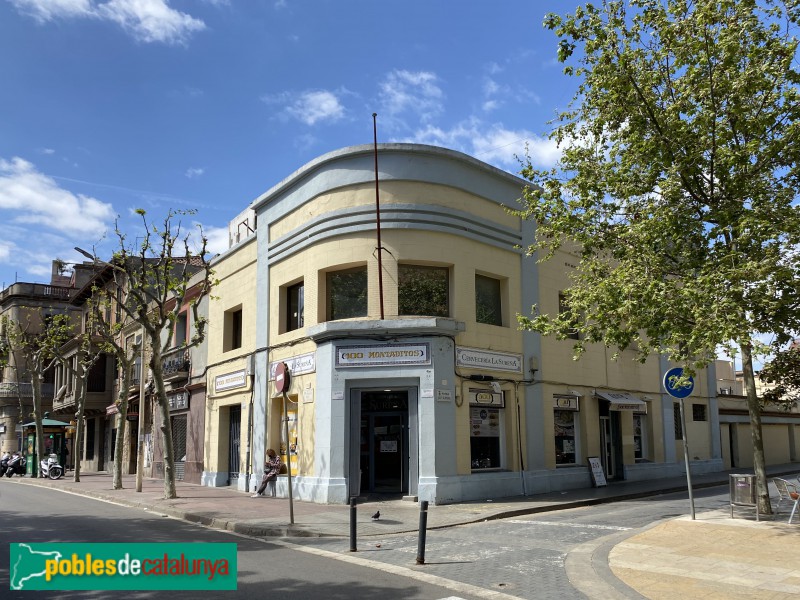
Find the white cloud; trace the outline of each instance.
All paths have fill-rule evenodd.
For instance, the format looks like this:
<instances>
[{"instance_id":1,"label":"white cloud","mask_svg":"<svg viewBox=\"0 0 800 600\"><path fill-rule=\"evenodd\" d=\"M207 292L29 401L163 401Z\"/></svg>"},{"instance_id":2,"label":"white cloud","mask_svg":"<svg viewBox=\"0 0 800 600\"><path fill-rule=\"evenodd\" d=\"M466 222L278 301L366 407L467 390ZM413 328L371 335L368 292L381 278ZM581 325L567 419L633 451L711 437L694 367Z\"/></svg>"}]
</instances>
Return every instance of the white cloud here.
<instances>
[{"instance_id":1,"label":"white cloud","mask_svg":"<svg viewBox=\"0 0 800 600\"><path fill-rule=\"evenodd\" d=\"M185 173L185 177L190 178L198 177L204 174L204 168L195 167L190 167Z\"/></svg>"},{"instance_id":2,"label":"white cloud","mask_svg":"<svg viewBox=\"0 0 800 600\"><path fill-rule=\"evenodd\" d=\"M11 3L22 13L30 16L41 23L61 18L89 17L93 15L94 9L93 4L93 0L11 0Z\"/></svg>"},{"instance_id":3,"label":"white cloud","mask_svg":"<svg viewBox=\"0 0 800 600\"><path fill-rule=\"evenodd\" d=\"M94 0L11 0L15 7L22 13L30 16L41 23L58 19L93 18L117 23L139 41L172 44L185 44L193 33L205 29L205 23L187 14L171 8L166 0L109 0L105 2L98 2Z\"/></svg>"},{"instance_id":4,"label":"white cloud","mask_svg":"<svg viewBox=\"0 0 800 600\"><path fill-rule=\"evenodd\" d=\"M527 145L529 154L534 165L547 168L555 165L560 155L556 143L525 130L508 130L500 124L486 124L474 118L447 129L429 126L416 132L411 141L428 144L439 145L463 151L483 161L491 163L503 168L519 167L518 158L524 160Z\"/></svg>"},{"instance_id":5,"label":"white cloud","mask_svg":"<svg viewBox=\"0 0 800 600\"><path fill-rule=\"evenodd\" d=\"M286 109L288 113L308 125L313 125L319 121L335 121L340 119L344 114L344 108L335 94L327 90L305 92L290 106Z\"/></svg>"},{"instance_id":6,"label":"white cloud","mask_svg":"<svg viewBox=\"0 0 800 600\"><path fill-rule=\"evenodd\" d=\"M195 221L194 225L202 230L203 235L207 241L206 250L212 256L225 252L229 247L229 232L227 227L203 226L199 223ZM199 252L200 248L199 241L199 230L190 232L189 238L192 251Z\"/></svg>"},{"instance_id":7,"label":"white cloud","mask_svg":"<svg viewBox=\"0 0 800 600\"><path fill-rule=\"evenodd\" d=\"M54 179L37 171L34 165L16 156L9 161L0 158L0 210L7 214L5 221L20 224L36 224L64 235L80 239L89 236L96 238L104 233L115 216L112 206L94 198L80 194L75 194L58 186Z\"/></svg>"},{"instance_id":8,"label":"white cloud","mask_svg":"<svg viewBox=\"0 0 800 600\"><path fill-rule=\"evenodd\" d=\"M309 126L323 121L336 122L345 116L345 109L336 93L326 90L312 90L296 94L285 92L279 94L262 96L261 100L268 104L276 104L285 105L279 116L284 119L290 117L298 120Z\"/></svg>"},{"instance_id":9,"label":"white cloud","mask_svg":"<svg viewBox=\"0 0 800 600\"><path fill-rule=\"evenodd\" d=\"M439 86L437 76L430 72L412 72L404 70L395 70L388 74L383 82L379 83L379 95L382 111L387 113L391 117L399 117L404 113L410 112L415 114L424 122L428 122L442 112L443 106L444 94Z\"/></svg>"},{"instance_id":10,"label":"white cloud","mask_svg":"<svg viewBox=\"0 0 800 600\"><path fill-rule=\"evenodd\" d=\"M42 150L41 148L41 153L47 155L51 155L55 153L55 150L50 148L43 148Z\"/></svg>"}]
</instances>

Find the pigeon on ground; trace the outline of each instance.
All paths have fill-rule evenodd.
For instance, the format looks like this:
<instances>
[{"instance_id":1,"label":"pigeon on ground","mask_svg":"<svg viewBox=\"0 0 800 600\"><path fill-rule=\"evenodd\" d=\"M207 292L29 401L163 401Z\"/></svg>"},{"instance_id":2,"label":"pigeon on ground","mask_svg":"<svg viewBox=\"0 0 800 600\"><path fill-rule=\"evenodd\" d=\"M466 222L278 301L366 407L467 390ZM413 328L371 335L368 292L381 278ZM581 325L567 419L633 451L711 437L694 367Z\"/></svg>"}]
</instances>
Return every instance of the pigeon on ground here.
<instances>
[{"instance_id":1,"label":"pigeon on ground","mask_svg":"<svg viewBox=\"0 0 800 600\"><path fill-rule=\"evenodd\" d=\"M379 520L380 516L380 511L378 511L371 516L372 520Z\"/></svg>"}]
</instances>

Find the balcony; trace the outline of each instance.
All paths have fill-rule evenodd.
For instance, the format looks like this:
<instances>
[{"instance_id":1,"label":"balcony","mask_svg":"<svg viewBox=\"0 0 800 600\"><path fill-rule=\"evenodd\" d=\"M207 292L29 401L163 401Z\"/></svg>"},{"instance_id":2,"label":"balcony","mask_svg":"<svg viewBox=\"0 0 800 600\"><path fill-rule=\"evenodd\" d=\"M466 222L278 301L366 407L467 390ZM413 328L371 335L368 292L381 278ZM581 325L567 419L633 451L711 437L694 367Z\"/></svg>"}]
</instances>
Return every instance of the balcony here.
<instances>
[{"instance_id":1,"label":"balcony","mask_svg":"<svg viewBox=\"0 0 800 600\"><path fill-rule=\"evenodd\" d=\"M0 398L18 398L20 395L24 398L32 398L32 384L29 382L0 382ZM42 399L47 400L52 400L54 391L54 385L50 383L42 383Z\"/></svg>"},{"instance_id":2,"label":"balcony","mask_svg":"<svg viewBox=\"0 0 800 600\"><path fill-rule=\"evenodd\" d=\"M191 367L191 363L188 350L181 348L177 348L166 353L162 361L162 366L164 381L174 381L180 379L188 379Z\"/></svg>"},{"instance_id":3,"label":"balcony","mask_svg":"<svg viewBox=\"0 0 800 600\"><path fill-rule=\"evenodd\" d=\"M21 296L39 298L45 298L65 301L69 301L72 296L77 293L77 289L73 288L33 283L14 283L0 293L0 302L11 296Z\"/></svg>"}]
</instances>

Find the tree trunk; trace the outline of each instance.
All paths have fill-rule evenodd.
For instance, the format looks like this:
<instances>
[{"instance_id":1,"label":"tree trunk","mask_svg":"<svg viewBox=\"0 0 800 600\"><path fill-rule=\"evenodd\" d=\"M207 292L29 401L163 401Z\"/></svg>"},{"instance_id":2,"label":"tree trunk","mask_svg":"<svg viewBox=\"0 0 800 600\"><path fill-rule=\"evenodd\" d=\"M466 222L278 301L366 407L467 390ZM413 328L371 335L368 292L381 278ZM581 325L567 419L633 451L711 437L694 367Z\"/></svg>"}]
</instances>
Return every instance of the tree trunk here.
<instances>
[{"instance_id":1,"label":"tree trunk","mask_svg":"<svg viewBox=\"0 0 800 600\"><path fill-rule=\"evenodd\" d=\"M83 449L83 440L85 427L84 418L84 406L80 405L76 416L76 428L73 447L73 456L75 463L73 479L74 482L80 482L81 460Z\"/></svg>"},{"instance_id":2,"label":"tree trunk","mask_svg":"<svg viewBox=\"0 0 800 600\"><path fill-rule=\"evenodd\" d=\"M79 443L82 438L83 430L83 416L85 411L86 391L86 382L88 375L88 371L84 364L81 374L77 379L76 384L78 388L76 392L77 408L76 416L77 420L76 431L76 441L72 451L75 452L75 446ZM75 463L75 467L73 479L74 482L80 482L80 455L79 453L74 457Z\"/></svg>"},{"instance_id":3,"label":"tree trunk","mask_svg":"<svg viewBox=\"0 0 800 600\"><path fill-rule=\"evenodd\" d=\"M171 429L169 406L163 381L163 367L159 339L151 339L153 351L151 356L150 367L153 373L153 380L155 384L161 422L161 427L164 467L164 498L173 499L177 497L175 482L174 461L174 450Z\"/></svg>"},{"instance_id":4,"label":"tree trunk","mask_svg":"<svg viewBox=\"0 0 800 600\"><path fill-rule=\"evenodd\" d=\"M38 462L43 459L44 449L44 436L42 424L41 403L41 390L42 378L40 365L37 364L37 368L31 379L32 386L33 408L33 412L36 434L36 457L30 457L29 460L33 460L35 464L32 467L32 477L38 477L39 471L39 466Z\"/></svg>"},{"instance_id":5,"label":"tree trunk","mask_svg":"<svg viewBox=\"0 0 800 600\"><path fill-rule=\"evenodd\" d=\"M131 378L131 371L132 361L120 360L123 371L123 375L120 388L118 393L119 405L119 413L120 423L115 442L115 450L113 472L113 489L122 489L122 467L124 443L125 434L127 426L128 403ZM139 419L143 418L144 412L141 405L139 408ZM144 377L144 365L142 365L140 371L140 377ZM144 443L142 440L138 440L138 444ZM140 405L145 400L140 398Z\"/></svg>"},{"instance_id":6,"label":"tree trunk","mask_svg":"<svg viewBox=\"0 0 800 600\"><path fill-rule=\"evenodd\" d=\"M767 481L761 419L761 409L756 391L755 380L752 358L752 346L749 342L740 344L742 354L743 376L745 385L748 409L750 420L753 450L753 465L756 478L759 510L761 514L768 515L772 514Z\"/></svg>"}]
</instances>

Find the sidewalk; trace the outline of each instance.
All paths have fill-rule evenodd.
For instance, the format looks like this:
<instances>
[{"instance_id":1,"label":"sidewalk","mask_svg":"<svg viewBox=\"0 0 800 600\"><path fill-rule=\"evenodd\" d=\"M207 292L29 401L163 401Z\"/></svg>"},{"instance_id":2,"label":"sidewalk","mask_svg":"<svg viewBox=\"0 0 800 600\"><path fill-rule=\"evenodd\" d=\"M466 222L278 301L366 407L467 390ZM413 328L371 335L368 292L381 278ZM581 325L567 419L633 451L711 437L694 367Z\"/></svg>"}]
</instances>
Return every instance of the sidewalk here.
<instances>
[{"instance_id":1,"label":"sidewalk","mask_svg":"<svg viewBox=\"0 0 800 600\"><path fill-rule=\"evenodd\" d=\"M667 521L620 541L608 552L607 561L614 575L649 598L780 598L800 595L800 516L789 526L785 506L776 520L769 516L756 523L753 509L736 507L733 520L728 511L700 514L694 522L687 517ZM178 499L163 499L163 480L143 479L142 493L135 492L135 476L123 476L123 490L112 490L110 473L82 473L80 483L73 483L71 472L58 481L13 477L18 483L43 486L92 497L246 535L258 537L350 536L350 507L293 501L294 523L290 525L288 498L256 498L231 488L211 488L176 481ZM475 522L564 509L686 490L686 478L680 477L655 481L614 483L607 486L538 495L428 507L427 523L428 530ZM358 538L418 531L421 504L400 500L361 503L357 509ZM728 484L729 472L692 476L694 489ZM769 467L768 477L784 474L793 479L800 473L800 464ZM370 515L379 510L382 518L374 522ZM602 597L580 587L590 597Z\"/></svg>"}]
</instances>

